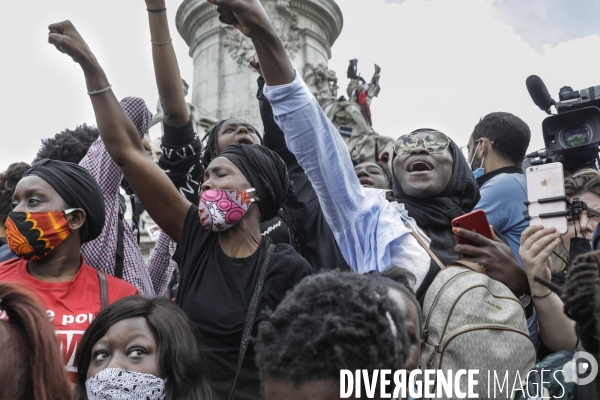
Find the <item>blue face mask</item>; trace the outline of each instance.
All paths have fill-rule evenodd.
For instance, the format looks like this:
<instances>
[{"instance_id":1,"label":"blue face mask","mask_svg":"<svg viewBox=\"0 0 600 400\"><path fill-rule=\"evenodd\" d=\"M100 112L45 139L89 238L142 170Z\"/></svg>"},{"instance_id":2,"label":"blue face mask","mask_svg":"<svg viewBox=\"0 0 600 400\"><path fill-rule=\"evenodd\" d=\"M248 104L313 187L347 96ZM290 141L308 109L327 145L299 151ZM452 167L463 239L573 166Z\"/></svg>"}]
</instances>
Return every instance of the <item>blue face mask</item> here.
<instances>
[{"instance_id":1,"label":"blue face mask","mask_svg":"<svg viewBox=\"0 0 600 400\"><path fill-rule=\"evenodd\" d=\"M475 178L476 179L477 179L485 174L485 169L483 168L483 164L485 160L485 154L484 154L480 167L472 171ZM479 141L470 164L472 169L473 165L473 161L474 162L477 151L481 142L482 141Z\"/></svg>"}]
</instances>

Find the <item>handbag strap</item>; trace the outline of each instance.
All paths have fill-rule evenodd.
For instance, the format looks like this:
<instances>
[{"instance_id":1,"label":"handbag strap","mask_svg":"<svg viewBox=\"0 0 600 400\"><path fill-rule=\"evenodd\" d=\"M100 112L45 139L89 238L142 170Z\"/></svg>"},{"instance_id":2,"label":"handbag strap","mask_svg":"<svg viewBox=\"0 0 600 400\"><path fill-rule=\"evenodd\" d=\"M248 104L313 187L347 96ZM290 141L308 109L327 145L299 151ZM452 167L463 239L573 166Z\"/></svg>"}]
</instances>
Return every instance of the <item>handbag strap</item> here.
<instances>
[{"instance_id":1,"label":"handbag strap","mask_svg":"<svg viewBox=\"0 0 600 400\"><path fill-rule=\"evenodd\" d=\"M420 236L407 224L404 225L411 231L411 235L417 240L420 245L428 254L433 261L437 264L441 271L446 269L446 267L426 244Z\"/></svg>"},{"instance_id":2,"label":"handbag strap","mask_svg":"<svg viewBox=\"0 0 600 400\"><path fill-rule=\"evenodd\" d=\"M258 279L250 303L247 313L238 356L237 368L231 391L228 399L233 400L236 386L250 338L254 324L257 311L260 301L265 280L271 257L276 246L272 243L268 249L265 259L262 263Z\"/></svg>"},{"instance_id":3,"label":"handbag strap","mask_svg":"<svg viewBox=\"0 0 600 400\"><path fill-rule=\"evenodd\" d=\"M487 273L485 269L480 265L474 262L469 261L460 259L449 262L448 267L458 266L462 266L470 269L474 271L474 272L481 273L485 275L487 275Z\"/></svg>"},{"instance_id":4,"label":"handbag strap","mask_svg":"<svg viewBox=\"0 0 600 400\"><path fill-rule=\"evenodd\" d=\"M108 293L106 277L105 278L104 274L99 271L97 271L100 285L101 305L101 310L104 310L108 305Z\"/></svg>"}]
</instances>

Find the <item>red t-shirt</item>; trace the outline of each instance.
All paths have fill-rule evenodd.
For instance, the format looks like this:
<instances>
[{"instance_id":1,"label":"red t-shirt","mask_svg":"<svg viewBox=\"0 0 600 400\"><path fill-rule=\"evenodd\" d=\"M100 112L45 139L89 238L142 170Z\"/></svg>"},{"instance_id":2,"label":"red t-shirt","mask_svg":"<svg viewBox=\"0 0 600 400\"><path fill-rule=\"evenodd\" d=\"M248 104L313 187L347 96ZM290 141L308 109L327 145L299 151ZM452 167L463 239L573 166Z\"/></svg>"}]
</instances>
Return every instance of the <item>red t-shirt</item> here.
<instances>
[{"instance_id":1,"label":"red t-shirt","mask_svg":"<svg viewBox=\"0 0 600 400\"><path fill-rule=\"evenodd\" d=\"M23 284L36 292L44 303L49 317L54 324L56 333L67 369L71 378L75 381L77 369L74 363L76 350L83 334L93 319L101 310L101 300L99 279L97 271L83 261L80 269L72 281L54 283L41 281L31 276L27 270L27 261L19 259L13 259L0 264L0 282L13 282ZM109 304L114 302L121 298L139 293L135 287L126 281L110 276L106 276ZM0 319L6 318L6 311L0 311Z\"/></svg>"}]
</instances>

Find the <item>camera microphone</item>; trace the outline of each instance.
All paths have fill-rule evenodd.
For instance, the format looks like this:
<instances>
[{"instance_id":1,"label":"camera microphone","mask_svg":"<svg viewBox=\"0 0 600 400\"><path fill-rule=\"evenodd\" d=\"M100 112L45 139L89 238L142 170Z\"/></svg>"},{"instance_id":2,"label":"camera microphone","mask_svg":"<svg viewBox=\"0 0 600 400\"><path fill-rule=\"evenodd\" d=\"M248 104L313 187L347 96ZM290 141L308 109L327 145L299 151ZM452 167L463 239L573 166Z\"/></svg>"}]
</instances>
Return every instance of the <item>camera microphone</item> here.
<instances>
[{"instance_id":1,"label":"camera microphone","mask_svg":"<svg viewBox=\"0 0 600 400\"><path fill-rule=\"evenodd\" d=\"M544 111L548 114L551 114L550 109L551 105L556 105L556 103L551 97L546 87L541 78L535 75L532 75L527 78L526 83L527 89L533 101L540 109Z\"/></svg>"}]
</instances>

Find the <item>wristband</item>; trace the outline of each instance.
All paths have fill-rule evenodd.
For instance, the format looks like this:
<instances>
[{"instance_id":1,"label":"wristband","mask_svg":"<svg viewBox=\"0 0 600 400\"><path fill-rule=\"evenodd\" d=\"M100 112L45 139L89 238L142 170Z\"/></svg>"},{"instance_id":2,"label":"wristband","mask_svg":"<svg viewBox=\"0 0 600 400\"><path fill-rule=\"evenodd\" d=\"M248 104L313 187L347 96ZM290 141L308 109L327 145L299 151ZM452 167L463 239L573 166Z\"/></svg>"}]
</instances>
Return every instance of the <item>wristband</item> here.
<instances>
[{"instance_id":1,"label":"wristband","mask_svg":"<svg viewBox=\"0 0 600 400\"><path fill-rule=\"evenodd\" d=\"M543 298L548 297L551 293L552 295L553 291L551 289L550 292L546 294L541 296L533 294L534 293L531 293L531 297L534 298Z\"/></svg>"},{"instance_id":2,"label":"wristband","mask_svg":"<svg viewBox=\"0 0 600 400\"><path fill-rule=\"evenodd\" d=\"M112 88L112 85L109 84L109 86L103 89L98 90L94 91L87 92L88 95L93 96L101 94L108 91Z\"/></svg>"}]
</instances>

